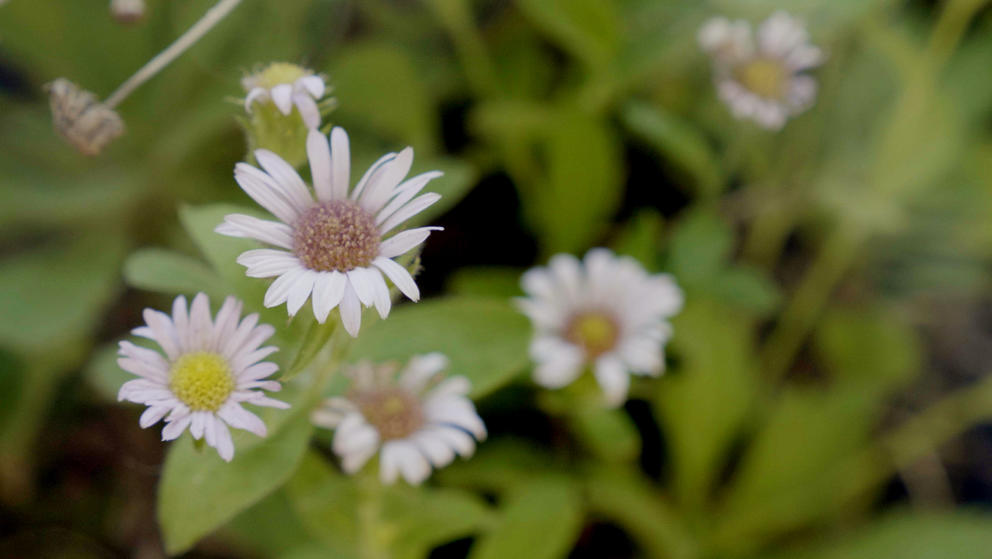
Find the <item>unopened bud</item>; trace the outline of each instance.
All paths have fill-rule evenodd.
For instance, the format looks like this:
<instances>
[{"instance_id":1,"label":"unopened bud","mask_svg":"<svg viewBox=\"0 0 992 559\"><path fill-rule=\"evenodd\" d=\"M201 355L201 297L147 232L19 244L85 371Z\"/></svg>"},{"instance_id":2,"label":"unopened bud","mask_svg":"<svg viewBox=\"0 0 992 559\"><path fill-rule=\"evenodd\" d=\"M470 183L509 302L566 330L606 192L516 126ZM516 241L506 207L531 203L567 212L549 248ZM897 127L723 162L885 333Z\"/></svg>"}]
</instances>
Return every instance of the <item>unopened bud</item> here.
<instances>
[{"instance_id":1,"label":"unopened bud","mask_svg":"<svg viewBox=\"0 0 992 559\"><path fill-rule=\"evenodd\" d=\"M138 21L143 18L145 11L145 0L110 0L110 11L115 20L121 23L133 23Z\"/></svg>"},{"instance_id":2,"label":"unopened bud","mask_svg":"<svg viewBox=\"0 0 992 559\"><path fill-rule=\"evenodd\" d=\"M98 155L105 145L124 132L124 123L117 113L98 101L97 97L92 93L81 89L67 79L59 78L45 87L49 93L54 127L59 133L82 153L89 156Z\"/></svg>"}]
</instances>

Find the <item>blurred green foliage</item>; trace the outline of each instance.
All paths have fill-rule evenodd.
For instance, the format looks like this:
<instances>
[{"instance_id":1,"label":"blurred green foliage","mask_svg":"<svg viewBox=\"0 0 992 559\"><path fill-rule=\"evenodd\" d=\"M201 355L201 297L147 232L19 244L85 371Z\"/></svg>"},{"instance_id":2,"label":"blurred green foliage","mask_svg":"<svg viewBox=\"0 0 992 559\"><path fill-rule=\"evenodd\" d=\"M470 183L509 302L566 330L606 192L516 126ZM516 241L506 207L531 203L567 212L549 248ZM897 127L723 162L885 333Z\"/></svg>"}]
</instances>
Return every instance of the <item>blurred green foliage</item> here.
<instances>
[{"instance_id":1,"label":"blurred green foliage","mask_svg":"<svg viewBox=\"0 0 992 559\"><path fill-rule=\"evenodd\" d=\"M298 381L287 395L295 411L268 414L269 438L237 437L238 458L229 465L180 438L161 465L157 511L163 547L171 555L202 546L235 556L416 558L457 539L472 538L469 558L556 558L587 547L597 524L614 524L631 540L632 556L666 558L979 558L992 546L992 516L918 498L909 471L963 431L992 417L992 382L980 379L948 395L925 392L928 368L943 366L923 331L942 328L933 306L987 302L992 240L992 14L982 0L949 0L936 6L887 0L707 1L608 0L246 1L218 28L119 107L129 130L100 159L83 159L51 132L41 84L64 76L103 96L204 12L210 1L150 1L147 20L130 28L113 23L102 0L11 1L0 8L0 66L13 78L0 89L0 406L0 500L28 532L42 465L55 460L42 442L52 428L67 403L108 413L124 375L113 362L113 343L138 323L141 306L163 306L175 293L235 294L277 328L278 363ZM447 295L400 307L384 322L371 315L348 359L397 359L440 349L472 383L483 412L539 405L541 421L516 436L496 432L471 459L439 472L426 488L378 488L373 480L345 478L311 440L307 365L331 334L261 305L265 282L246 278L233 257L253 243L212 233L222 216L249 203L230 176L233 163L247 156L235 119L240 75L267 62L285 58L329 75L339 107L330 118L351 132L354 168L364 167L383 151L411 144L417 151L416 171L441 168L447 175L430 186L445 195L422 222L454 214L483 177L509 177L522 214L501 217L511 228L519 216L538 247L538 261L465 268L458 253L439 256L459 268L448 278ZM581 253L600 244L634 256L649 270L672 273L686 293L687 307L676 317L667 376L634 384L632 396L649 411L570 408L582 395L533 396L527 383L529 326L510 304L523 269L557 252ZM713 93L708 62L694 42L699 24L714 14L760 21L780 7L806 19L814 41L828 53L816 106L774 135L733 119ZM142 543L104 526L88 533L120 550ZM902 478L913 508L882 499L886 483ZM632 154L647 152L656 166L653 175L631 165ZM912 397L929 405L910 417L896 405ZM650 446L664 455L663 465L651 468L644 453ZM126 406L130 427L137 431L136 406Z\"/></svg>"}]
</instances>

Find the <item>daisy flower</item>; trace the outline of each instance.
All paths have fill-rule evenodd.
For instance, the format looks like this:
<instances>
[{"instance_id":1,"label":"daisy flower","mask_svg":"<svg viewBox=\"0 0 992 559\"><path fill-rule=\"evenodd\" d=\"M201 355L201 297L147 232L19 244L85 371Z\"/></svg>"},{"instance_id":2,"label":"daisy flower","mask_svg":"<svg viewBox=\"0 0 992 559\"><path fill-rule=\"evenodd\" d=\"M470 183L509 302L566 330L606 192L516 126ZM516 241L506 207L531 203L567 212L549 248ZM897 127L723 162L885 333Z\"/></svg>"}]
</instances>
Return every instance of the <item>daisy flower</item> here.
<instances>
[{"instance_id":1,"label":"daisy flower","mask_svg":"<svg viewBox=\"0 0 992 559\"><path fill-rule=\"evenodd\" d=\"M609 249L592 249L582 262L570 255L560 254L552 257L547 268L532 268L522 276L522 286L528 297L516 299L518 306L531 320L536 331L529 352L537 364L534 374L535 382L549 388L561 388L573 382L587 366L591 366L608 404L616 406L625 400L629 385L629 374L656 376L664 370L663 347L673 332L666 319L678 312L683 304L682 293L669 275L650 275L633 258L616 256Z\"/></svg>"},{"instance_id":2,"label":"daisy flower","mask_svg":"<svg viewBox=\"0 0 992 559\"><path fill-rule=\"evenodd\" d=\"M252 103L271 101L283 115L289 116L294 106L297 108L306 126L311 129L319 127L321 119L317 101L323 97L326 87L323 79L309 70L291 63L277 62L269 65L263 70L243 78L242 84L247 93L244 103L245 111L252 113Z\"/></svg>"},{"instance_id":3,"label":"daisy flower","mask_svg":"<svg viewBox=\"0 0 992 559\"><path fill-rule=\"evenodd\" d=\"M293 168L277 155L267 150L256 150L255 155L263 170L244 163L235 166L235 179L247 194L282 222L274 222L238 214L228 215L215 231L230 236L252 238L277 247L246 251L237 258L249 277L277 277L265 294L264 305L269 308L286 302L289 315L294 316L310 297L314 315L322 324L332 309L339 306L344 328L355 337L360 328L362 306L375 306L382 318L387 317L392 304L384 275L405 295L413 301L419 300L419 290L410 273L393 259L421 244L436 227L423 227L406 230L383 240L388 233L441 198L435 193L418 194L428 182L442 174L436 171L424 173L403 181L410 169L413 157L412 147L383 156L364 175L349 193L350 169L348 136L343 129L335 127L328 138L315 130L308 132L307 149L315 196Z\"/></svg>"},{"instance_id":4,"label":"daisy flower","mask_svg":"<svg viewBox=\"0 0 992 559\"><path fill-rule=\"evenodd\" d=\"M700 45L713 59L715 81L719 96L731 109L736 118L750 118L767 129L777 130L783 127L789 117L803 112L813 105L817 90L816 80L802 73L821 64L824 58L820 49L810 43L804 23L784 12L776 12L759 26L755 41L748 23L740 20L732 22L722 17L710 19L701 27L698 38Z\"/></svg>"},{"instance_id":5,"label":"daisy flower","mask_svg":"<svg viewBox=\"0 0 992 559\"><path fill-rule=\"evenodd\" d=\"M148 405L138 423L144 429L165 418L162 440L174 440L188 428L195 440L203 438L226 461L233 459L234 447L228 426L249 431L261 437L266 436L266 427L260 418L242 407L243 403L286 409L290 405L268 397L261 390L278 391L281 387L277 381L263 379L279 370L275 364L261 360L278 349L272 346L258 347L275 332L270 325L258 325L258 314L252 314L239 321L242 304L231 296L227 298L215 318L211 320L208 297L199 292L188 310L185 297L179 296L174 300L172 316L152 309L144 309L145 326L134 329L133 334L156 342L165 354L124 341L120 341L118 365L125 370L142 378L127 381L120 389L118 399Z\"/></svg>"},{"instance_id":6,"label":"daisy flower","mask_svg":"<svg viewBox=\"0 0 992 559\"><path fill-rule=\"evenodd\" d=\"M357 472L376 452L380 451L379 475L383 483L392 485L400 475L412 486L423 482L434 468L441 468L452 462L456 454L466 459L473 454L476 442L486 439L487 431L472 402L467 396L471 385L466 378L459 376L442 379L440 373L448 366L447 358L438 353L412 357L405 368L396 375L396 365L373 366L365 362L352 369L353 384L347 396L327 399L311 416L316 425L336 430L331 448L341 459L342 470L350 474Z\"/></svg>"}]
</instances>

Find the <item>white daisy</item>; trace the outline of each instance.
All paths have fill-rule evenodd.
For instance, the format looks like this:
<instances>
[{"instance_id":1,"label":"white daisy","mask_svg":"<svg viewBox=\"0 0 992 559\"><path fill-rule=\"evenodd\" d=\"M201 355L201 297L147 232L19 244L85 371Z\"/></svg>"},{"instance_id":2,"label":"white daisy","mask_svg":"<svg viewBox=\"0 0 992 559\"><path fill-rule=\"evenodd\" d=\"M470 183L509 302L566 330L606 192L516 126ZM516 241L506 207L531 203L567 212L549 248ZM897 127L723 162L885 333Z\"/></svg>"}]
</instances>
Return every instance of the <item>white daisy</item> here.
<instances>
[{"instance_id":1,"label":"white daisy","mask_svg":"<svg viewBox=\"0 0 992 559\"><path fill-rule=\"evenodd\" d=\"M279 370L274 363L260 361L278 349L272 346L258 347L275 332L270 325L257 325L258 315L252 314L239 321L242 304L233 297L228 297L214 319L210 315L209 302L206 294L198 293L188 311L185 297L179 296L174 300L172 316L152 309L144 310L145 326L134 329L132 334L156 341L165 354L124 341L120 342L118 363L121 368L142 378L126 382L119 391L118 399L147 405L148 409L140 416L139 425L146 428L165 418L166 424L162 432L162 440L174 440L188 428L195 439L205 438L207 444L215 448L225 461L233 459L234 447L228 426L249 431L261 437L266 436L266 426L259 417L241 407L242 403L288 409L288 404L265 396L262 390L277 391L282 387L276 380L262 380Z\"/></svg>"},{"instance_id":2,"label":"white daisy","mask_svg":"<svg viewBox=\"0 0 992 559\"><path fill-rule=\"evenodd\" d=\"M264 171L244 163L237 163L234 176L245 192L282 222L278 223L238 214L228 215L215 231L231 236L252 238L279 248L251 250L241 254L237 261L246 267L248 276L261 278L278 276L265 294L264 305L269 308L286 302L289 315L295 315L311 295L314 315L321 324L338 304L344 328L355 337L360 328L362 306L375 306L381 317L388 316L392 300L383 273L412 301L419 300L419 290L410 273L393 259L421 244L436 227L422 227L406 230L382 241L383 236L441 198L435 193L418 194L429 181L441 175L438 171L427 172L403 181L410 169L413 157L412 147L382 156L363 176L349 195L350 169L348 136L343 129L335 127L328 138L312 129L307 139L307 150L316 198L294 169L276 154L266 150L256 150L255 156Z\"/></svg>"},{"instance_id":3,"label":"white daisy","mask_svg":"<svg viewBox=\"0 0 992 559\"><path fill-rule=\"evenodd\" d=\"M672 328L666 319L679 311L683 302L682 293L670 276L664 274L650 275L631 257L616 257L609 249L592 249L582 262L570 255L560 254L552 257L547 268L532 268L522 276L522 287L529 297L517 299L518 307L532 320L536 333L530 347L531 356L537 363L534 374L536 382L548 388L561 388L575 380L587 365L591 366L609 405L619 405L625 400L629 385L629 374L656 376L662 372L664 364L663 347L672 334Z\"/></svg>"},{"instance_id":4,"label":"white daisy","mask_svg":"<svg viewBox=\"0 0 992 559\"><path fill-rule=\"evenodd\" d=\"M813 105L817 90L817 83L812 77L801 73L821 64L824 58L821 50L809 42L809 36L802 21L784 12L776 12L760 25L757 31L756 44L749 23L740 20L732 22L722 17L710 19L701 28L698 37L701 47L712 56L714 67L714 77L719 95L737 118L749 118L766 128L776 130L782 128L789 117L803 112Z\"/></svg>"},{"instance_id":5,"label":"white daisy","mask_svg":"<svg viewBox=\"0 0 992 559\"><path fill-rule=\"evenodd\" d=\"M283 115L290 115L295 105L308 128L317 128L320 124L320 112L316 102L324 96L326 87L323 79L311 71L291 63L278 62L268 65L263 71L244 77L241 83L247 92L244 102L245 110L250 113L253 103L271 100Z\"/></svg>"},{"instance_id":6,"label":"white daisy","mask_svg":"<svg viewBox=\"0 0 992 559\"><path fill-rule=\"evenodd\" d=\"M341 460L342 469L349 474L357 472L380 449L379 473L382 483L393 484L400 475L410 484L419 484L429 476L433 468L441 468L452 462L456 454L466 459L473 454L476 442L486 439L487 431L472 402L468 397L471 383L464 377L458 376L441 380L440 372L448 366L447 358L438 353L413 357L397 376L395 365L374 367L366 362L352 369L353 385L347 396L327 399L312 415L312 421L318 426L336 429L332 447Z\"/></svg>"}]
</instances>

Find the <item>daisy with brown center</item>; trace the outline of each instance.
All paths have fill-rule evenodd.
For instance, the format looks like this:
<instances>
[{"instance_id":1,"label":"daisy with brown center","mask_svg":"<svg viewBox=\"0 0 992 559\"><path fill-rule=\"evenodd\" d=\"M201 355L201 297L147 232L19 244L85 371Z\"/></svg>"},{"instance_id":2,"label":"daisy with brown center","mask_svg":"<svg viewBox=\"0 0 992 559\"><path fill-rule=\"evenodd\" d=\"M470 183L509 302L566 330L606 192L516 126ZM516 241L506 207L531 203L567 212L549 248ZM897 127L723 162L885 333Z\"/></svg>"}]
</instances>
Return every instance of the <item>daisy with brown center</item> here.
<instances>
[{"instance_id":1,"label":"daisy with brown center","mask_svg":"<svg viewBox=\"0 0 992 559\"><path fill-rule=\"evenodd\" d=\"M571 255L561 254L552 257L547 268L537 268L527 271L522 278L522 287L529 297L516 300L519 307L531 320L536 331L530 347L531 356L536 362L534 377L536 382L548 388L561 388L573 382L587 366L591 367L609 405L619 405L625 400L629 385L629 374L656 376L664 370L663 347L673 332L667 320L681 309L683 299L681 291L669 276L663 274L649 275L633 258L616 256L607 249L592 249L581 262Z\"/></svg>"},{"instance_id":2,"label":"daisy with brown center","mask_svg":"<svg viewBox=\"0 0 992 559\"><path fill-rule=\"evenodd\" d=\"M205 438L207 444L215 448L225 461L233 459L234 447L228 426L249 431L261 437L266 436L266 426L259 417L241 407L243 403L287 409L289 404L265 396L262 390L277 391L282 387L276 380L262 380L278 371L277 365L261 360L277 350L274 346L260 347L275 331L270 325L258 325L258 314L252 314L239 321L242 304L231 296L227 298L215 318L211 319L208 297L200 292L188 310L185 296L175 298L171 316L149 308L144 311L145 326L134 329L133 334L156 342L165 354L124 341L120 342L118 363L121 368L142 378L126 382L119 391L118 399L148 405L138 423L144 429L165 418L162 440L174 440L188 428L195 439Z\"/></svg>"},{"instance_id":3,"label":"daisy with brown center","mask_svg":"<svg viewBox=\"0 0 992 559\"><path fill-rule=\"evenodd\" d=\"M262 103L271 101L283 115L289 116L295 105L307 127L312 129L319 127L321 118L317 103L324 95L326 87L323 79L309 70L291 63L279 62L268 65L264 70L243 78L242 84L247 93L244 102L245 110L251 114L253 103Z\"/></svg>"},{"instance_id":4,"label":"daisy with brown center","mask_svg":"<svg viewBox=\"0 0 992 559\"><path fill-rule=\"evenodd\" d=\"M281 223L238 214L228 215L215 231L225 235L255 239L279 248L250 250L240 255L237 261L247 268L246 274L251 277L277 277L265 294L264 305L269 308L286 302L289 315L295 315L311 295L314 315L322 324L332 309L339 306L343 326L354 337L360 329L362 307L375 306L382 318L387 317L391 307L390 293L384 278L388 277L404 295L414 301L419 300L419 290L410 273L392 259L406 253L423 242L436 227L422 227L406 230L383 240L384 236L440 199L437 193L419 194L429 181L442 175L435 170L404 180L412 165L413 149L409 148L382 156L364 175L349 193L350 161L348 137L343 129L335 127L328 138L312 129L306 141L315 197L294 169L276 154L266 150L256 150L255 155L262 169L240 162L235 169L235 179L248 195L279 219Z\"/></svg>"},{"instance_id":5,"label":"daisy with brown center","mask_svg":"<svg viewBox=\"0 0 992 559\"><path fill-rule=\"evenodd\" d=\"M466 378L458 376L441 380L440 374L447 366L446 356L436 353L412 357L398 376L394 365L374 367L366 362L352 369L353 385L347 396L327 399L311 416L316 425L336 430L332 447L341 460L342 469L349 474L357 472L376 452L380 450L380 480L390 485L400 476L413 485L423 482L434 468L441 468L452 462L456 454L466 459L473 454L476 442L486 439L487 431L468 396L470 384Z\"/></svg>"},{"instance_id":6,"label":"daisy with brown center","mask_svg":"<svg viewBox=\"0 0 992 559\"><path fill-rule=\"evenodd\" d=\"M823 57L821 50L809 43L809 36L802 22L784 12L776 12L759 26L755 43L749 23L740 20L732 22L721 16L708 20L699 31L699 43L713 58L715 80L720 97L731 109L735 117L752 119L763 127L776 130L782 128L789 117L805 111L813 104L817 89L816 80L802 73L821 64Z\"/></svg>"}]
</instances>

